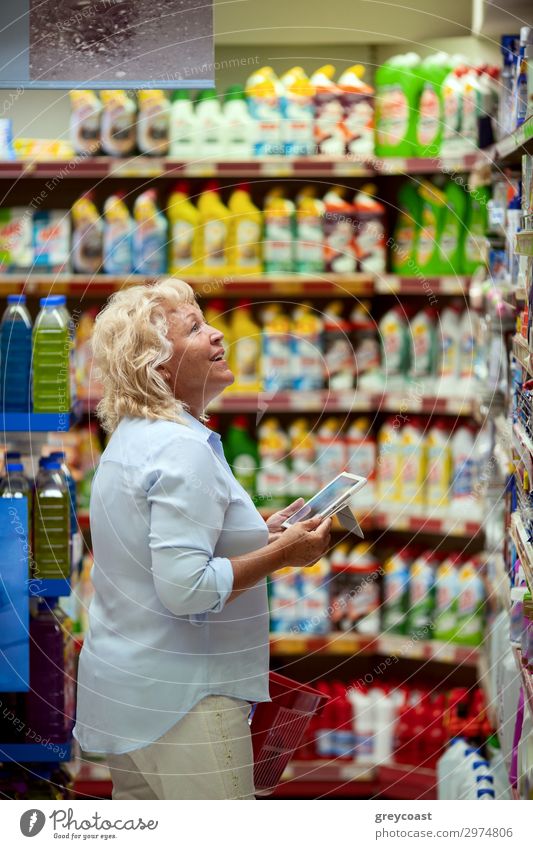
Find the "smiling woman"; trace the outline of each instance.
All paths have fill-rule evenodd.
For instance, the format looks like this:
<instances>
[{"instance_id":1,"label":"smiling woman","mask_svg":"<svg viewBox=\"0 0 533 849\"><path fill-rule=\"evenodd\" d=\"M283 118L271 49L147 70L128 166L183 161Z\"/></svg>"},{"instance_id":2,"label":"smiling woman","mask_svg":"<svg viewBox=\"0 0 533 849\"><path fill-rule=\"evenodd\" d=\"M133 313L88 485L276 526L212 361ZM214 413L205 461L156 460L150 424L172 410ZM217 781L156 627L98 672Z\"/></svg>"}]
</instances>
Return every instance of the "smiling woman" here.
<instances>
[{"instance_id":1,"label":"smiling woman","mask_svg":"<svg viewBox=\"0 0 533 849\"><path fill-rule=\"evenodd\" d=\"M248 718L251 702L268 701L269 630L266 577L283 566L304 566L316 562L329 546L330 522L312 519L283 530L282 523L301 503L296 502L265 523L225 460L220 437L203 424L205 406L234 381L223 355L222 334L206 323L188 284L169 278L151 286L134 286L114 295L96 320L92 344L104 391L97 413L111 436L93 480L90 511L94 559L92 578L95 592L89 613L89 631L79 658L77 719L74 734L85 751L106 753L113 780L113 799L179 799L254 798L252 749Z\"/></svg>"}]
</instances>

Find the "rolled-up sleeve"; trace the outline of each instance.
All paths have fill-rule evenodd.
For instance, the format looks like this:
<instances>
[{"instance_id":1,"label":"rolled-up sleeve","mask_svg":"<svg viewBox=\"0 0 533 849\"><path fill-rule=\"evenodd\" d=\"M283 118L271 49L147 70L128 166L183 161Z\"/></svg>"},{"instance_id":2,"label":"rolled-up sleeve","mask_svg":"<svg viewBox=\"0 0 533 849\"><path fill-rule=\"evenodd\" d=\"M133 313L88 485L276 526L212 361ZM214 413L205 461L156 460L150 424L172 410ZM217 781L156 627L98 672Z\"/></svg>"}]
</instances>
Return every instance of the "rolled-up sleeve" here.
<instances>
[{"instance_id":1,"label":"rolled-up sleeve","mask_svg":"<svg viewBox=\"0 0 533 849\"><path fill-rule=\"evenodd\" d=\"M150 522L149 543L151 551L152 572L156 592L162 604L176 616L189 616L192 622L201 621L203 613L221 611L233 589L233 569L229 559L213 556L223 525L225 512L230 499L229 489L223 478L215 457L207 444L189 439L167 447L160 457L158 467L151 472L147 495L150 506Z\"/></svg>"}]
</instances>

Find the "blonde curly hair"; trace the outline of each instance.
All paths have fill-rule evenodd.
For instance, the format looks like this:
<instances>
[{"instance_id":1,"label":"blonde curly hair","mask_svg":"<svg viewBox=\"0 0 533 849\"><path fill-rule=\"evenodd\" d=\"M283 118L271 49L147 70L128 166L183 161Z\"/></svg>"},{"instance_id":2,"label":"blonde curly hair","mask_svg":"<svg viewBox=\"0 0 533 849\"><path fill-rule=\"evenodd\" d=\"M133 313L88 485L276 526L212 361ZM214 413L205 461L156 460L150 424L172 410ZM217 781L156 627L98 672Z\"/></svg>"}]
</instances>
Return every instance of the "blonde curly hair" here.
<instances>
[{"instance_id":1,"label":"blonde curly hair","mask_svg":"<svg viewBox=\"0 0 533 849\"><path fill-rule=\"evenodd\" d=\"M132 286L113 294L104 308L96 317L92 340L94 364L99 371L98 377L103 387L103 396L95 411L105 431L112 434L123 416L182 421L180 415L188 405L175 398L157 368L172 356L172 346L166 335L168 330L167 315L169 310L181 305L197 303L192 287L183 281L172 278L166 278L156 283Z\"/></svg>"}]
</instances>

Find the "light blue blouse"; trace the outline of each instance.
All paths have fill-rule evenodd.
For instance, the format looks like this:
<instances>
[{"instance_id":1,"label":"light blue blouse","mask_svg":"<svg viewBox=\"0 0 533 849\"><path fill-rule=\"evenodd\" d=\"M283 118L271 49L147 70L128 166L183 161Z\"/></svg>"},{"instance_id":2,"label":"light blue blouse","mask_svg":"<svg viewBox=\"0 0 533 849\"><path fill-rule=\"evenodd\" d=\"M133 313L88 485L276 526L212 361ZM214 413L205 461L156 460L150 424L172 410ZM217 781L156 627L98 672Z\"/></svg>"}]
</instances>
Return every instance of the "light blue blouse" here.
<instances>
[{"instance_id":1,"label":"light blue blouse","mask_svg":"<svg viewBox=\"0 0 533 849\"><path fill-rule=\"evenodd\" d=\"M268 543L268 528L245 490L236 481L224 457L220 436L185 412L184 424L135 418L122 418L102 455L92 486L90 515L94 560L92 575L95 593L89 608L89 631L80 654L75 736L84 751L120 754L140 748L158 739L207 694L226 695L250 701L268 701L269 629L266 579L227 604L233 585L233 571L229 558L256 550Z\"/></svg>"}]
</instances>

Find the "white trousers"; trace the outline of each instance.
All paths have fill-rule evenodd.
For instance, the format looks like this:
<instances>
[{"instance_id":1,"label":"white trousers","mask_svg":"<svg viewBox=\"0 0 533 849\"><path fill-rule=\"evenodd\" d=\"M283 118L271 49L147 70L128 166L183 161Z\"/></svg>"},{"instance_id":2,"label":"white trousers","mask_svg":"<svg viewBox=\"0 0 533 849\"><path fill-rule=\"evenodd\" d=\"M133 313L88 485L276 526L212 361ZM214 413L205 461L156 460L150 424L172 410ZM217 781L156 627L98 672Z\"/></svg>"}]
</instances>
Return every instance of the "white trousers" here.
<instances>
[{"instance_id":1,"label":"white trousers","mask_svg":"<svg viewBox=\"0 0 533 849\"><path fill-rule=\"evenodd\" d=\"M112 799L117 800L158 799L254 799L252 742L248 720L251 705L243 700L222 696L208 696L203 699L182 719L160 738L150 745L124 754L106 756L113 783Z\"/></svg>"}]
</instances>

